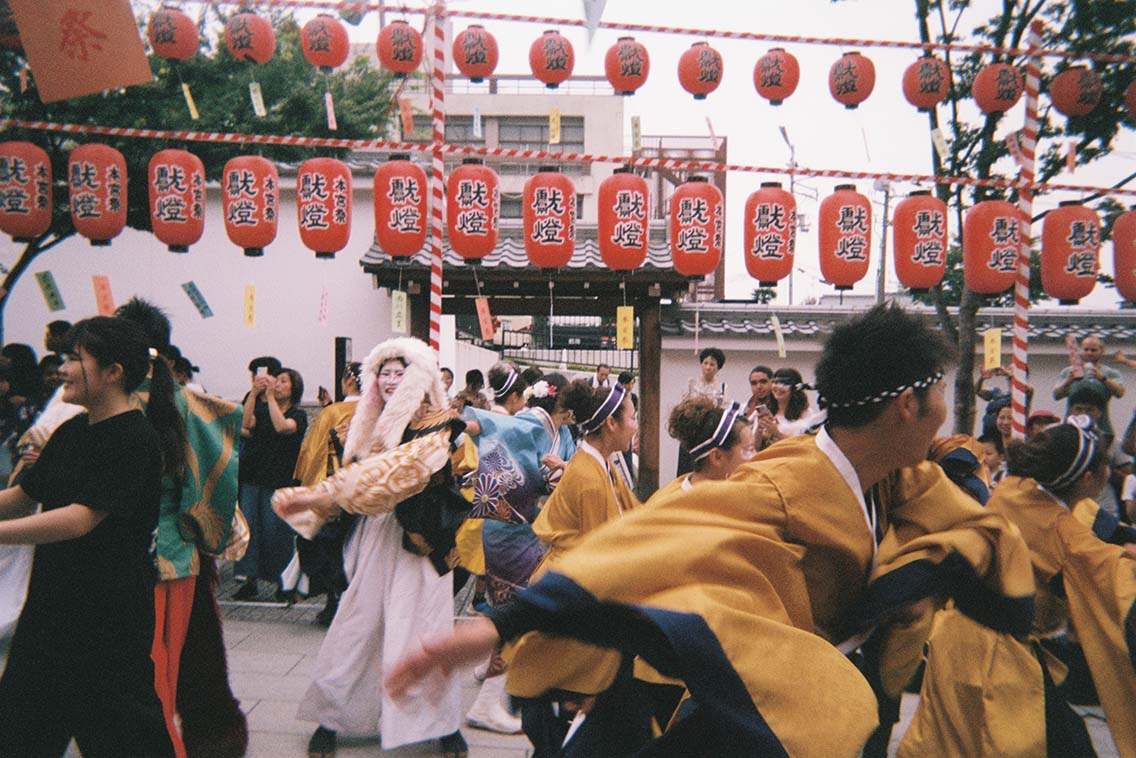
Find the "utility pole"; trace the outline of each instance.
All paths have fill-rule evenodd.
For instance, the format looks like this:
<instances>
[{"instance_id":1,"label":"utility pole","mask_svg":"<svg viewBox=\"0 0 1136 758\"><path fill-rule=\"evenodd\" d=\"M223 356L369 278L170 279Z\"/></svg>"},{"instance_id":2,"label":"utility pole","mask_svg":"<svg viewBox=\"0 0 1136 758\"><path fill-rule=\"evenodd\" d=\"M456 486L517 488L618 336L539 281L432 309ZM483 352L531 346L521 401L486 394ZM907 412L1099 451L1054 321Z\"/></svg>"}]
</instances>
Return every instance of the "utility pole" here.
<instances>
[{"instance_id":1,"label":"utility pole","mask_svg":"<svg viewBox=\"0 0 1136 758\"><path fill-rule=\"evenodd\" d=\"M784 126L779 126L780 134L790 150L790 159L788 164L790 169L789 178L789 191L796 201L795 190L795 170L797 165L795 159L795 147L788 137L787 131ZM793 302L793 268L795 268L795 259L794 266L790 268L788 279L788 304L791 306ZM796 234L797 229L794 229L794 237ZM794 221L795 226L798 223ZM797 215L799 219L799 211Z\"/></svg>"},{"instance_id":2,"label":"utility pole","mask_svg":"<svg viewBox=\"0 0 1136 758\"><path fill-rule=\"evenodd\" d=\"M883 191L884 195L882 222L879 226L880 230L879 261L877 284L877 303L882 303L885 295L886 275L886 258L890 193L891 182L887 179L879 178L874 181L874 190Z\"/></svg>"}]
</instances>

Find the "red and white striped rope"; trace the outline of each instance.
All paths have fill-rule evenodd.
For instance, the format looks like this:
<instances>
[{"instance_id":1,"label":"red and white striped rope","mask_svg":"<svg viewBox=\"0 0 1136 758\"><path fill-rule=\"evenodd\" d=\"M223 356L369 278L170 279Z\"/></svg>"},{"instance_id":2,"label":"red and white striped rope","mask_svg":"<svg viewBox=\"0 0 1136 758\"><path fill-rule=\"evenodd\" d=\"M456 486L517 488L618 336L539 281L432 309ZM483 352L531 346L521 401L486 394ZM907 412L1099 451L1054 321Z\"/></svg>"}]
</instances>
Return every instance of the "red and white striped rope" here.
<instances>
[{"instance_id":1,"label":"red and white striped rope","mask_svg":"<svg viewBox=\"0 0 1136 758\"><path fill-rule=\"evenodd\" d=\"M142 129L7 119L0 119L0 130L14 128L31 130L116 137L241 144L267 144L281 146L384 150L394 152L433 152L440 147L444 154L507 158L534 163L563 162L606 163L687 171L757 173L804 177L873 180L879 178L897 182L934 184L939 183L1009 189L1024 187L1023 179L979 179L908 173L853 171L834 169L810 169L799 165L793 168L628 156L556 152L429 143L405 143L376 139L321 138L256 134ZM1038 189L1122 197L1136 197L1136 189L1045 182L1033 186Z\"/></svg>"},{"instance_id":2,"label":"red and white striped rope","mask_svg":"<svg viewBox=\"0 0 1136 758\"><path fill-rule=\"evenodd\" d=\"M431 96L433 131L431 189L431 265L429 310L429 339L431 347L436 351L440 351L443 273L443 234L445 127L445 72L446 60L445 27L444 21L446 12L444 0L438 0L433 9L432 17L434 30L433 39L433 85Z\"/></svg>"},{"instance_id":3,"label":"red and white striped rope","mask_svg":"<svg viewBox=\"0 0 1136 758\"><path fill-rule=\"evenodd\" d=\"M918 50L933 50L986 53L1016 57L1028 54L1028 50L1004 47L955 43L922 42L774 34L761 32L738 31L607 21L601 21L598 27L617 31L672 34L766 42L778 44L801 44L869 48L873 47ZM388 13L419 14L430 12L422 8L393 6L378 2L352 2L348 0L256 0L255 6L277 6L348 11L352 12L381 11ZM452 18L584 27L588 23L583 19L551 17L469 10L451 10L446 12ZM1035 54L1046 57L1085 59L1106 63L1136 63L1136 56L1060 50L1041 48ZM216 5L249 5L248 0L220 0Z\"/></svg>"},{"instance_id":4,"label":"red and white striped rope","mask_svg":"<svg viewBox=\"0 0 1136 758\"><path fill-rule=\"evenodd\" d=\"M1040 48L1043 23L1038 19L1031 23L1028 41L1030 52L1027 62L1025 89L1025 123L1021 138L1022 164L1020 174L1023 184L1019 191L1019 207L1022 213L1018 266L1014 289L1014 302L1011 398L1013 436L1019 439L1024 437L1027 418L1028 334L1029 329L1031 224L1033 205L1036 149L1039 129L1038 120L1038 108L1041 60L1036 51Z\"/></svg>"}]
</instances>

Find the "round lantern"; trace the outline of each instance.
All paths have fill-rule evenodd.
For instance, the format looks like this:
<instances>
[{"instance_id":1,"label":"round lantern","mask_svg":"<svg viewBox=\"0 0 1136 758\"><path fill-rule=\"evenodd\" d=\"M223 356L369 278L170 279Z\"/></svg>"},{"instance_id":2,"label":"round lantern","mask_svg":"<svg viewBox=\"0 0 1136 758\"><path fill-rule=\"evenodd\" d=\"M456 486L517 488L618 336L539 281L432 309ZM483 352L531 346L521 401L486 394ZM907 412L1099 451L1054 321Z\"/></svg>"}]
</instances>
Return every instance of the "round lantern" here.
<instances>
[{"instance_id":1,"label":"round lantern","mask_svg":"<svg viewBox=\"0 0 1136 758\"><path fill-rule=\"evenodd\" d=\"M315 252L316 258L330 259L347 244L350 234L352 206L352 179L350 169L343 162L329 158L313 158L300 163L296 178L297 213L300 236L304 245Z\"/></svg>"},{"instance_id":2,"label":"round lantern","mask_svg":"<svg viewBox=\"0 0 1136 758\"><path fill-rule=\"evenodd\" d=\"M923 112L930 111L947 96L950 85L950 70L944 61L929 55L912 63L905 71L902 84L904 95L908 102Z\"/></svg>"},{"instance_id":3,"label":"round lantern","mask_svg":"<svg viewBox=\"0 0 1136 758\"><path fill-rule=\"evenodd\" d=\"M529 58L530 66L534 76L545 84L547 88L554 89L571 75L574 65L574 52L571 43L556 30L548 30L530 45Z\"/></svg>"},{"instance_id":4,"label":"round lantern","mask_svg":"<svg viewBox=\"0 0 1136 758\"><path fill-rule=\"evenodd\" d=\"M458 69L473 82L478 83L492 75L498 62L498 47L494 36L479 25L471 25L456 37L453 44L453 59Z\"/></svg>"},{"instance_id":5,"label":"round lantern","mask_svg":"<svg viewBox=\"0 0 1136 758\"><path fill-rule=\"evenodd\" d=\"M1003 63L996 63L985 67L976 76L972 85L972 95L980 109L985 113L991 115L1004 112L1012 107L1018 102L1023 90L1023 81L1020 72L1013 66Z\"/></svg>"},{"instance_id":6,"label":"round lantern","mask_svg":"<svg viewBox=\"0 0 1136 758\"><path fill-rule=\"evenodd\" d=\"M184 150L167 149L154 154L149 163L148 173L151 222L153 233L171 252L184 253L201 238L204 227L205 205L205 173L202 161L195 155Z\"/></svg>"},{"instance_id":7,"label":"round lantern","mask_svg":"<svg viewBox=\"0 0 1136 758\"><path fill-rule=\"evenodd\" d=\"M1018 207L1004 200L987 200L977 204L967 211L964 221L963 240L963 271L965 285L976 293L989 295L1002 293L1013 286L1016 275L1019 250L1024 236L1028 238L1028 229L1023 229L1023 217Z\"/></svg>"},{"instance_id":8,"label":"round lantern","mask_svg":"<svg viewBox=\"0 0 1136 758\"><path fill-rule=\"evenodd\" d=\"M691 93L696 100L705 99L706 95L718 88L721 82L723 67L723 59L719 52L703 40L695 43L681 55L678 65L678 75L680 83L685 90Z\"/></svg>"},{"instance_id":9,"label":"round lantern","mask_svg":"<svg viewBox=\"0 0 1136 758\"><path fill-rule=\"evenodd\" d=\"M1054 107L1063 115L1072 117L1088 115L1100 101L1103 89L1102 79L1099 73L1084 66L1074 66L1062 72L1053 78L1049 86L1049 94Z\"/></svg>"},{"instance_id":10,"label":"round lantern","mask_svg":"<svg viewBox=\"0 0 1136 758\"><path fill-rule=\"evenodd\" d=\"M793 195L782 189L780 182L766 182L746 199L745 210L744 239L745 263L749 275L758 280L760 287L771 287L791 273L794 260L796 236L796 203Z\"/></svg>"},{"instance_id":11,"label":"round lantern","mask_svg":"<svg viewBox=\"0 0 1136 758\"><path fill-rule=\"evenodd\" d=\"M225 165L222 175L222 195L224 203L225 225L228 237L235 244L244 249L244 256L259 257L263 255L263 249L275 239L278 221L279 201L279 179L277 170L271 162L261 156L241 156L229 160Z\"/></svg>"},{"instance_id":12,"label":"round lantern","mask_svg":"<svg viewBox=\"0 0 1136 758\"><path fill-rule=\"evenodd\" d=\"M225 28L225 38L227 47L231 55L237 59L263 64L271 60L275 52L276 40L274 31L269 21L252 13L238 13L229 18Z\"/></svg>"},{"instance_id":13,"label":"round lantern","mask_svg":"<svg viewBox=\"0 0 1136 758\"><path fill-rule=\"evenodd\" d=\"M875 70L871 60L857 52L847 52L831 66L829 74L829 86L832 97L849 109L855 109L872 94L875 82Z\"/></svg>"},{"instance_id":14,"label":"round lantern","mask_svg":"<svg viewBox=\"0 0 1136 758\"><path fill-rule=\"evenodd\" d=\"M1055 209L1046 214L1043 221L1041 259L1041 277L1044 290L1052 297L1057 297L1061 305L1073 305L1090 293L1095 286L1099 262L1100 234L1100 222L1096 212L1077 201L1064 201Z\"/></svg>"},{"instance_id":15,"label":"round lantern","mask_svg":"<svg viewBox=\"0 0 1136 758\"><path fill-rule=\"evenodd\" d=\"M626 96L631 95L644 84L649 73L650 65L649 55L645 47L632 37L620 37L605 55L605 74L617 94Z\"/></svg>"},{"instance_id":16,"label":"round lantern","mask_svg":"<svg viewBox=\"0 0 1136 758\"><path fill-rule=\"evenodd\" d=\"M538 173L527 180L524 186L522 198L523 212L523 227L526 253L531 263L541 268L558 268L568 264L574 253L576 231L575 224L577 216L575 187L570 179L551 167L541 167Z\"/></svg>"},{"instance_id":17,"label":"round lantern","mask_svg":"<svg viewBox=\"0 0 1136 758\"><path fill-rule=\"evenodd\" d=\"M1124 94L1124 101L1129 117L1132 121L1136 122L1136 78L1126 87Z\"/></svg>"},{"instance_id":18,"label":"round lantern","mask_svg":"<svg viewBox=\"0 0 1136 758\"><path fill-rule=\"evenodd\" d=\"M15 242L27 243L46 233L51 226L53 201L52 196L52 170L48 154L36 145L26 142L2 142L0 146L0 231L10 235Z\"/></svg>"},{"instance_id":19,"label":"round lantern","mask_svg":"<svg viewBox=\"0 0 1136 758\"><path fill-rule=\"evenodd\" d=\"M403 78L417 69L422 59L423 45L421 34L404 20L395 20L385 26L381 31L376 42L378 58L382 67Z\"/></svg>"},{"instance_id":20,"label":"round lantern","mask_svg":"<svg viewBox=\"0 0 1136 758\"><path fill-rule=\"evenodd\" d=\"M645 179L632 173L631 167L627 166L618 169L601 183L598 192L598 227L597 238L601 256L607 268L624 271L633 270L641 266L647 254L648 238L648 188Z\"/></svg>"},{"instance_id":21,"label":"round lantern","mask_svg":"<svg viewBox=\"0 0 1136 758\"><path fill-rule=\"evenodd\" d=\"M191 57L197 52L200 40L197 26L188 15L175 8L169 7L162 7L151 16L148 27L148 35L151 47L155 53L166 59L185 60Z\"/></svg>"},{"instance_id":22,"label":"round lantern","mask_svg":"<svg viewBox=\"0 0 1136 758\"><path fill-rule=\"evenodd\" d=\"M670 199L670 244L674 268L680 274L690 277L705 276L715 271L722 256L724 206L722 193L703 176L692 176L676 188Z\"/></svg>"},{"instance_id":23,"label":"round lantern","mask_svg":"<svg viewBox=\"0 0 1136 758\"><path fill-rule=\"evenodd\" d=\"M392 154L387 162L377 169L374 180L374 194L375 238L381 249L391 257L405 259L419 252L425 244L428 222L427 189L427 177L424 169L410 160L408 154Z\"/></svg>"},{"instance_id":24,"label":"round lantern","mask_svg":"<svg viewBox=\"0 0 1136 758\"><path fill-rule=\"evenodd\" d=\"M85 144L71 151L68 164L68 177L71 217L76 230L81 235L89 239L93 246L109 245L111 239L118 235L125 226L127 209L127 176L125 160L120 152L108 146L99 144Z\"/></svg>"},{"instance_id":25,"label":"round lantern","mask_svg":"<svg viewBox=\"0 0 1136 758\"><path fill-rule=\"evenodd\" d=\"M1114 253L1114 279L1117 291L1127 301L1136 303L1136 206L1115 219L1112 229L1112 237Z\"/></svg>"},{"instance_id":26,"label":"round lantern","mask_svg":"<svg viewBox=\"0 0 1136 758\"><path fill-rule=\"evenodd\" d=\"M778 106L794 92L798 84L800 75L799 64L794 56L781 48L772 48L756 62L753 74L754 85L759 95L770 101L771 105Z\"/></svg>"},{"instance_id":27,"label":"round lantern","mask_svg":"<svg viewBox=\"0 0 1136 758\"><path fill-rule=\"evenodd\" d=\"M912 193L897 205L892 219L894 260L897 277L904 287L917 291L924 291L940 283L945 273L945 260L948 248L947 205L928 191L918 191Z\"/></svg>"},{"instance_id":28,"label":"round lantern","mask_svg":"<svg viewBox=\"0 0 1136 758\"><path fill-rule=\"evenodd\" d=\"M855 191L855 185L848 184L835 186L835 192L821 202L819 210L819 261L823 279L840 291L848 290L866 275L870 258L871 206L869 200Z\"/></svg>"},{"instance_id":29,"label":"round lantern","mask_svg":"<svg viewBox=\"0 0 1136 758\"><path fill-rule=\"evenodd\" d=\"M477 263L496 248L499 234L500 199L499 178L493 170L485 166L480 158L467 158L450 174L447 184L447 206L446 215L448 235L451 247L467 262Z\"/></svg>"},{"instance_id":30,"label":"round lantern","mask_svg":"<svg viewBox=\"0 0 1136 758\"><path fill-rule=\"evenodd\" d=\"M321 14L307 22L301 29L301 45L304 56L310 64L318 67L326 73L346 62L349 52L349 42L346 28L334 17L327 14Z\"/></svg>"}]
</instances>

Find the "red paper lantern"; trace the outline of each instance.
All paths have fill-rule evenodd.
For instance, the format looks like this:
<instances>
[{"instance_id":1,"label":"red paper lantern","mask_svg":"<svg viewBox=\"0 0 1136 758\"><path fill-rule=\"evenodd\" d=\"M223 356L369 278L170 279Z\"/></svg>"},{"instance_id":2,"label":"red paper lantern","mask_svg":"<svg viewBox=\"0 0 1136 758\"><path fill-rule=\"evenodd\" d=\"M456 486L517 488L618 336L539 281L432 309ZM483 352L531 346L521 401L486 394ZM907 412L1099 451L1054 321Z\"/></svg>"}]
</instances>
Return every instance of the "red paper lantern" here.
<instances>
[{"instance_id":1,"label":"red paper lantern","mask_svg":"<svg viewBox=\"0 0 1136 758\"><path fill-rule=\"evenodd\" d=\"M977 204L967 211L964 221L963 240L963 261L964 281L967 287L979 294L1000 294L1013 286L1016 275L1019 250L1023 237L1028 235L1028 228L1024 228L1022 215L1018 207L1004 200L987 200Z\"/></svg>"},{"instance_id":2,"label":"red paper lantern","mask_svg":"<svg viewBox=\"0 0 1136 758\"><path fill-rule=\"evenodd\" d=\"M632 173L631 167L627 166L618 169L601 183L598 192L598 243L601 256L606 266L611 269L624 271L633 270L641 266L647 254L648 240L648 188L645 179Z\"/></svg>"},{"instance_id":3,"label":"red paper lantern","mask_svg":"<svg viewBox=\"0 0 1136 758\"><path fill-rule=\"evenodd\" d=\"M778 106L794 92L798 85L800 75L799 64L794 56L781 48L772 48L757 60L753 74L754 85L759 95L770 101L771 105Z\"/></svg>"},{"instance_id":4,"label":"red paper lantern","mask_svg":"<svg viewBox=\"0 0 1136 758\"><path fill-rule=\"evenodd\" d=\"M500 200L499 178L493 170L485 166L480 158L466 158L450 175L447 185L447 229L451 247L466 261L476 263L494 250L497 244L499 232Z\"/></svg>"},{"instance_id":5,"label":"red paper lantern","mask_svg":"<svg viewBox=\"0 0 1136 758\"><path fill-rule=\"evenodd\" d=\"M867 274L870 256L871 205L868 199L855 191L855 184L836 185L834 193L823 200L819 210L819 261L823 279L840 291L848 290Z\"/></svg>"},{"instance_id":6,"label":"red paper lantern","mask_svg":"<svg viewBox=\"0 0 1136 758\"><path fill-rule=\"evenodd\" d=\"M162 7L151 16L148 27L148 35L151 47L155 53L166 59L185 60L196 54L200 41L198 27L189 16L176 8Z\"/></svg>"},{"instance_id":7,"label":"red paper lantern","mask_svg":"<svg viewBox=\"0 0 1136 758\"><path fill-rule=\"evenodd\" d=\"M495 37L479 25L472 25L455 37L453 45L453 58L458 69L473 82L478 83L492 75L498 62L498 46Z\"/></svg>"},{"instance_id":8,"label":"red paper lantern","mask_svg":"<svg viewBox=\"0 0 1136 758\"><path fill-rule=\"evenodd\" d=\"M374 180L374 194L375 238L381 249L394 258L407 258L419 252L425 244L428 222L427 189L427 177L424 169L410 160L408 154L392 154L387 162L377 169Z\"/></svg>"},{"instance_id":9,"label":"red paper lantern","mask_svg":"<svg viewBox=\"0 0 1136 758\"><path fill-rule=\"evenodd\" d=\"M1043 222L1041 260L1041 277L1044 290L1052 297L1056 297L1062 305L1073 305L1093 291L1099 266L1100 222L1096 212L1075 200L1061 202L1058 207L1045 215Z\"/></svg>"},{"instance_id":10,"label":"red paper lantern","mask_svg":"<svg viewBox=\"0 0 1136 758\"><path fill-rule=\"evenodd\" d=\"M31 142L0 142L0 231L10 235L15 242L27 243L46 233L51 226L53 202L52 193L52 172L50 160L46 152Z\"/></svg>"},{"instance_id":11,"label":"red paper lantern","mask_svg":"<svg viewBox=\"0 0 1136 758\"><path fill-rule=\"evenodd\" d=\"M692 176L676 188L670 199L670 242L674 268L680 274L690 277L704 276L715 271L721 258L723 245L723 227L724 205L722 193L703 176Z\"/></svg>"},{"instance_id":12,"label":"red paper lantern","mask_svg":"<svg viewBox=\"0 0 1136 758\"><path fill-rule=\"evenodd\" d=\"M894 260L897 276L902 286L918 291L930 289L941 281L945 273L945 259L948 248L947 204L927 191L918 191L912 193L897 205L892 219Z\"/></svg>"},{"instance_id":13,"label":"red paper lantern","mask_svg":"<svg viewBox=\"0 0 1136 758\"><path fill-rule=\"evenodd\" d=\"M244 255L251 257L263 256L263 249L275 239L278 221L279 199L279 179L277 170L271 162L260 156L241 156L229 160L225 165L222 175L222 194L224 202L225 224L227 235L234 244L244 249Z\"/></svg>"},{"instance_id":14,"label":"red paper lantern","mask_svg":"<svg viewBox=\"0 0 1136 758\"><path fill-rule=\"evenodd\" d=\"M189 246L200 240L204 227L205 205L205 173L202 161L195 155L183 150L167 149L154 154L149 163L149 196L152 230L158 240L167 245L170 252L187 253Z\"/></svg>"},{"instance_id":15,"label":"red paper lantern","mask_svg":"<svg viewBox=\"0 0 1136 758\"><path fill-rule=\"evenodd\" d=\"M350 237L352 206L352 179L350 169L343 162L329 158L314 158L302 162L297 173L297 213L300 236L304 245L315 252L317 258L334 258L334 254L345 247Z\"/></svg>"},{"instance_id":16,"label":"red paper lantern","mask_svg":"<svg viewBox=\"0 0 1136 758\"><path fill-rule=\"evenodd\" d=\"M251 13L238 13L229 18L225 28L225 39L228 50L235 59L263 64L271 60L275 53L276 39L271 23L267 20Z\"/></svg>"},{"instance_id":17,"label":"red paper lantern","mask_svg":"<svg viewBox=\"0 0 1136 758\"><path fill-rule=\"evenodd\" d=\"M558 268L568 264L574 253L576 232L575 225L577 215L575 186L570 179L551 167L541 167L538 173L527 180L524 186L522 199L523 211L523 227L526 253L531 263L541 268Z\"/></svg>"},{"instance_id":18,"label":"red paper lantern","mask_svg":"<svg viewBox=\"0 0 1136 758\"><path fill-rule=\"evenodd\" d=\"M423 45L421 34L404 20L394 20L382 29L376 41L377 54L382 67L392 72L398 77L404 77L417 69L422 59Z\"/></svg>"},{"instance_id":19,"label":"red paper lantern","mask_svg":"<svg viewBox=\"0 0 1136 758\"><path fill-rule=\"evenodd\" d=\"M632 37L620 37L605 55L605 74L617 94L626 96L631 95L645 83L650 69L650 59L646 48Z\"/></svg>"},{"instance_id":20,"label":"red paper lantern","mask_svg":"<svg viewBox=\"0 0 1136 758\"><path fill-rule=\"evenodd\" d=\"M301 40L302 52L308 62L326 72L342 65L347 59L349 52L349 41L346 29L335 17L327 14L321 14L306 23L301 30Z\"/></svg>"},{"instance_id":21,"label":"red paper lantern","mask_svg":"<svg viewBox=\"0 0 1136 758\"><path fill-rule=\"evenodd\" d=\"M982 69L976 76L972 85L972 95L980 109L987 114L1002 113L1011 108L1018 102L1023 90L1023 82L1021 74L1015 67L1004 63L994 63Z\"/></svg>"},{"instance_id":22,"label":"red paper lantern","mask_svg":"<svg viewBox=\"0 0 1136 758\"><path fill-rule=\"evenodd\" d=\"M109 245L111 239L118 235L125 226L127 209L127 174L125 160L120 152L106 145L92 143L77 147L69 154L68 177L71 217L77 233L89 239L93 246Z\"/></svg>"},{"instance_id":23,"label":"red paper lantern","mask_svg":"<svg viewBox=\"0 0 1136 758\"><path fill-rule=\"evenodd\" d=\"M1112 229L1112 236L1114 256L1114 279L1117 291L1126 301L1132 302L1136 301L1136 207L1116 217Z\"/></svg>"},{"instance_id":24,"label":"red paper lantern","mask_svg":"<svg viewBox=\"0 0 1136 758\"><path fill-rule=\"evenodd\" d=\"M1096 107L1102 97L1103 83L1099 73L1084 66L1075 66L1065 70L1053 78L1049 86L1049 94L1054 107L1063 115L1072 117L1087 115Z\"/></svg>"},{"instance_id":25,"label":"red paper lantern","mask_svg":"<svg viewBox=\"0 0 1136 758\"><path fill-rule=\"evenodd\" d=\"M678 75L680 83L684 89L692 94L696 100L705 99L706 95L717 89L721 82L723 70L723 59L719 52L703 40L695 43L681 55L678 65Z\"/></svg>"},{"instance_id":26,"label":"red paper lantern","mask_svg":"<svg viewBox=\"0 0 1136 758\"><path fill-rule=\"evenodd\" d=\"M829 74L829 86L831 95L848 109L855 109L870 96L874 88L875 80L874 64L866 57L854 51L846 53L831 66Z\"/></svg>"},{"instance_id":27,"label":"red paper lantern","mask_svg":"<svg viewBox=\"0 0 1136 758\"><path fill-rule=\"evenodd\" d=\"M750 276L758 280L761 287L771 287L791 273L794 262L797 224L796 202L792 194L784 190L779 182L764 182L759 189L748 196L745 206L744 242L746 268Z\"/></svg>"},{"instance_id":28,"label":"red paper lantern","mask_svg":"<svg viewBox=\"0 0 1136 758\"><path fill-rule=\"evenodd\" d=\"M569 78L574 67L574 52L571 43L556 30L548 30L530 45L529 58L530 66L535 78L545 83L547 88L556 89L560 83Z\"/></svg>"},{"instance_id":29,"label":"red paper lantern","mask_svg":"<svg viewBox=\"0 0 1136 758\"><path fill-rule=\"evenodd\" d=\"M1130 119L1136 123L1136 78L1126 87L1124 94L1124 102Z\"/></svg>"},{"instance_id":30,"label":"red paper lantern","mask_svg":"<svg viewBox=\"0 0 1136 758\"><path fill-rule=\"evenodd\" d=\"M947 96L950 85L950 70L944 61L929 55L912 63L905 71L902 85L905 98L920 111L930 111Z\"/></svg>"}]
</instances>

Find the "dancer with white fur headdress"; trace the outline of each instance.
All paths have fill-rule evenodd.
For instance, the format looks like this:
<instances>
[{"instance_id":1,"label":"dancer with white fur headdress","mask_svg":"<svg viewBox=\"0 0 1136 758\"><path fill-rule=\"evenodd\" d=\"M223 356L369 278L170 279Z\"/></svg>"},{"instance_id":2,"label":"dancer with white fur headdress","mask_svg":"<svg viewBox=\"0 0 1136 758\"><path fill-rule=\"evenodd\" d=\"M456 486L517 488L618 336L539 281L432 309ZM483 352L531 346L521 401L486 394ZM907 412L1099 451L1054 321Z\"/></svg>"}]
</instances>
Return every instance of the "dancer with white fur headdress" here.
<instances>
[{"instance_id":1,"label":"dancer with white fur headdress","mask_svg":"<svg viewBox=\"0 0 1136 758\"><path fill-rule=\"evenodd\" d=\"M337 734L381 736L384 749L440 737L445 756L461 758L469 752L458 728L461 718L460 681L440 675L423 684L417 698L395 702L384 695L381 684L385 668L417 645L423 636L452 629L452 587L448 573L454 562L454 534L470 508L455 488L454 475L467 448L454 446L464 427L459 417L448 409L435 352L416 338L394 338L379 344L364 360L362 372L363 394L349 428L342 469L315 487L283 489L274 499L274 509L302 535L314 534L322 523L344 511L363 515L344 547L344 567L350 583L317 657L315 678L299 707L298 717L321 724L309 742L309 756L334 756Z\"/></svg>"}]
</instances>

